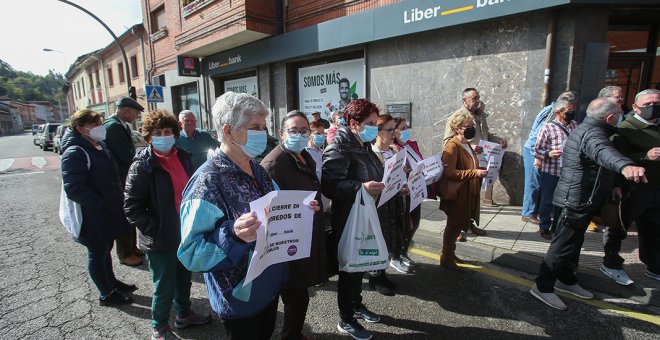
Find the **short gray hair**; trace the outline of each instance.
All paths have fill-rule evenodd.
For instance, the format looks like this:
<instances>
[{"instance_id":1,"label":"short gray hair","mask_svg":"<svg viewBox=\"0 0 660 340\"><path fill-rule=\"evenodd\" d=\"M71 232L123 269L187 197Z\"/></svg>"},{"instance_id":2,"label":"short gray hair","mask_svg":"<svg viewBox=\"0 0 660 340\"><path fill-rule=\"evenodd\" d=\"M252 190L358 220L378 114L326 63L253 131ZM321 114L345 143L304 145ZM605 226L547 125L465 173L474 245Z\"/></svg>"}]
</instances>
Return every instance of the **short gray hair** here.
<instances>
[{"instance_id":1,"label":"short gray hair","mask_svg":"<svg viewBox=\"0 0 660 340\"><path fill-rule=\"evenodd\" d=\"M634 99L634 103L637 104L638 100L643 96L653 94L660 94L660 90L652 89L647 89L640 92L636 95Z\"/></svg>"},{"instance_id":2,"label":"short gray hair","mask_svg":"<svg viewBox=\"0 0 660 340\"><path fill-rule=\"evenodd\" d=\"M601 97L595 99L591 101L586 111L587 116L601 121L610 114L618 114L622 112L621 107L615 100L608 97Z\"/></svg>"},{"instance_id":3,"label":"short gray hair","mask_svg":"<svg viewBox=\"0 0 660 340\"><path fill-rule=\"evenodd\" d=\"M600 98L607 97L611 97L615 96L612 94L616 91L620 91L621 92L623 91L621 87L617 86L607 86L605 87L599 91L598 97Z\"/></svg>"},{"instance_id":4,"label":"short gray hair","mask_svg":"<svg viewBox=\"0 0 660 340\"><path fill-rule=\"evenodd\" d=\"M237 93L229 91L217 98L212 110L212 119L218 135L218 141L223 142L223 135L222 131L224 124L228 124L234 127L239 127L245 124L254 116L268 116L269 112L268 108L258 99L246 93Z\"/></svg>"},{"instance_id":5,"label":"short gray hair","mask_svg":"<svg viewBox=\"0 0 660 340\"><path fill-rule=\"evenodd\" d=\"M179 113L178 118L179 121L183 121L183 118L184 120L186 115L191 114L194 116L194 112L193 112L189 110L183 110Z\"/></svg>"},{"instance_id":6,"label":"short gray hair","mask_svg":"<svg viewBox=\"0 0 660 340\"><path fill-rule=\"evenodd\" d=\"M574 104L577 100L577 94L573 91L569 91L561 93L558 97L557 100L557 101L564 100L568 102L570 104Z\"/></svg>"},{"instance_id":7,"label":"short gray hair","mask_svg":"<svg viewBox=\"0 0 660 340\"><path fill-rule=\"evenodd\" d=\"M555 113L559 111L564 112L564 110L565 106L574 104L565 99L558 99L554 104L552 108L552 113Z\"/></svg>"}]
</instances>

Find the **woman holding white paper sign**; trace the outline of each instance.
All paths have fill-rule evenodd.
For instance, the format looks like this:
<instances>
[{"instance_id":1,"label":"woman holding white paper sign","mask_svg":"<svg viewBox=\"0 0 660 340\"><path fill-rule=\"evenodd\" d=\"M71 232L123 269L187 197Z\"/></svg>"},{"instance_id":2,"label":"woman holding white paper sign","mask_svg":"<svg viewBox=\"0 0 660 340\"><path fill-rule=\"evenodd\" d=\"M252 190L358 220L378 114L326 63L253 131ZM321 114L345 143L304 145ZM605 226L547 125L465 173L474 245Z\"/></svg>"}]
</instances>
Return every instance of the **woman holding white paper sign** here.
<instances>
[{"instance_id":1,"label":"woman holding white paper sign","mask_svg":"<svg viewBox=\"0 0 660 340\"><path fill-rule=\"evenodd\" d=\"M460 112L451 116L448 123L454 134L444 147L442 158L444 165L443 176L439 183L444 184L450 183L459 188L455 198L450 200L441 198L440 209L446 213L447 221L443 236L443 244L441 254L441 265L449 269L460 270L457 264L463 262L455 256L457 238L462 230L467 231L472 225L472 220L479 223L479 202L481 183L481 179L487 175L487 170L478 168L479 161L468 140L474 135L475 123L473 116L465 112ZM445 194L441 189L441 195Z\"/></svg>"},{"instance_id":2,"label":"woman holding white paper sign","mask_svg":"<svg viewBox=\"0 0 660 340\"><path fill-rule=\"evenodd\" d=\"M412 271L412 268L405 264L401 258L403 246L406 225L404 209L408 200L408 189L404 185L404 188L387 202L379 208L379 218L381 221L381 228L388 250L390 257L390 266L401 273L408 273ZM392 145L397 131L395 122L391 114L379 115L377 120L378 134L375 141L372 146L372 149L379 159L383 166L385 161L399 152ZM371 285L377 287L378 283L387 287L388 281L384 269L379 276L370 278Z\"/></svg>"},{"instance_id":3,"label":"woman holding white paper sign","mask_svg":"<svg viewBox=\"0 0 660 340\"><path fill-rule=\"evenodd\" d=\"M260 224L255 213L250 211L249 203L278 188L264 169L252 160L266 149L266 117L269 113L267 107L253 96L243 93L226 92L216 100L212 110L213 119L221 145L214 157L203 164L191 178L184 191L181 206L181 243L178 250L178 257L182 264L191 271L205 272L204 277L207 285L211 307L221 317L227 339L269 339L274 331L277 312L278 296L288 277L288 263L279 263L270 266L246 286L244 280L247 273ZM317 210L316 202L312 201L310 208Z\"/></svg>"},{"instance_id":4,"label":"woman holding white paper sign","mask_svg":"<svg viewBox=\"0 0 660 340\"><path fill-rule=\"evenodd\" d=\"M375 139L378 133L377 121L379 110L374 104L365 99L357 99L348 104L344 111L344 118L348 126L340 126L334 138L334 142L326 148L323 155L322 182L323 194L333 200L332 209L332 232L337 246L347 221L351 209L358 191L364 187L368 193L374 197L378 196L384 188L382 181L383 173L383 168L376 154L372 151L369 143ZM359 324L356 318L360 318L368 322L380 322L380 316L368 310L362 302L362 272L352 273L339 271L337 299L340 313L340 321L337 326L339 331L350 334L354 339L370 339L372 335ZM334 251L336 256L337 247L329 250Z\"/></svg>"},{"instance_id":5,"label":"woman holding white paper sign","mask_svg":"<svg viewBox=\"0 0 660 340\"><path fill-rule=\"evenodd\" d=\"M316 165L310 153L306 151L311 131L310 126L305 114L299 111L291 111L282 120L280 134L281 143L277 146L262 160L261 164L281 190L300 190L317 192L315 199L321 203L321 185L316 173ZM309 303L309 295L308 288L323 283L327 282L326 263L326 235L322 213L314 213L310 257L289 262L289 278L281 293L284 312L281 339L286 340L299 340L304 338L302 332Z\"/></svg>"},{"instance_id":6,"label":"woman holding white paper sign","mask_svg":"<svg viewBox=\"0 0 660 340\"><path fill-rule=\"evenodd\" d=\"M408 127L406 120L402 117L394 117L397 132L393 144L396 149L400 151L404 149L407 154L408 158L406 169L407 174L411 171L412 166L424 160L416 141L412 139L411 131ZM404 264L409 267L413 267L417 264L409 257L408 252L412 239L420 224L421 218L421 204L410 212L410 200L407 200L404 212L406 215L406 229L405 229L401 259Z\"/></svg>"}]
</instances>

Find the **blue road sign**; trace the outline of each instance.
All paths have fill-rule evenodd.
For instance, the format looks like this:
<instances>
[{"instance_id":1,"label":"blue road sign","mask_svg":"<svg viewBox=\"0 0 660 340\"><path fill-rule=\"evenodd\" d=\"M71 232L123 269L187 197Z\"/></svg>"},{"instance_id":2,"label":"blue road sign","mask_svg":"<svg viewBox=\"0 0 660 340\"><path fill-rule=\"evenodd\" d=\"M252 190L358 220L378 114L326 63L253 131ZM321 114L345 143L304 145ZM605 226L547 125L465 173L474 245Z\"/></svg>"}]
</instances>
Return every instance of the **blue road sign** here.
<instances>
[{"instance_id":1,"label":"blue road sign","mask_svg":"<svg viewBox=\"0 0 660 340\"><path fill-rule=\"evenodd\" d=\"M163 90L163 86L146 86L146 91L145 89L147 100L147 102L150 103L154 102L156 103L160 103L164 102Z\"/></svg>"}]
</instances>

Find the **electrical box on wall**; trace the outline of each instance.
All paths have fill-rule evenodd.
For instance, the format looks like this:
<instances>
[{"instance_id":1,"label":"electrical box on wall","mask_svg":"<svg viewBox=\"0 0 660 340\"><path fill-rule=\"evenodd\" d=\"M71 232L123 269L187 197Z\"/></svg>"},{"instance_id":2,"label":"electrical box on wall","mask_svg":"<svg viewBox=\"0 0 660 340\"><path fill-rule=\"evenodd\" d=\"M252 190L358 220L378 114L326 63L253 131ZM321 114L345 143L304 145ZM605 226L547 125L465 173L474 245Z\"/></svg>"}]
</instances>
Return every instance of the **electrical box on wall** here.
<instances>
[{"instance_id":1,"label":"electrical box on wall","mask_svg":"<svg viewBox=\"0 0 660 340\"><path fill-rule=\"evenodd\" d=\"M408 127L412 127L412 102L390 102L386 103L386 112L393 117L401 117L405 119Z\"/></svg>"}]
</instances>

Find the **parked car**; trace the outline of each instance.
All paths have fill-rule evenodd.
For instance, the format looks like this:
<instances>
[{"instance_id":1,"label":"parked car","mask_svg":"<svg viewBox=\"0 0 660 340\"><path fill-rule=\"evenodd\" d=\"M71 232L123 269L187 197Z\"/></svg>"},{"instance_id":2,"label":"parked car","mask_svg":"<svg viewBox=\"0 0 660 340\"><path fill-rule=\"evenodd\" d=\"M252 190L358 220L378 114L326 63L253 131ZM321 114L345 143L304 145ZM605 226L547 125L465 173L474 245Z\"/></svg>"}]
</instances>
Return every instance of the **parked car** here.
<instances>
[{"instance_id":1,"label":"parked car","mask_svg":"<svg viewBox=\"0 0 660 340\"><path fill-rule=\"evenodd\" d=\"M57 153L62 154L61 145L61 140L64 135L68 130L71 126L68 124L65 124L58 126L56 131L55 134L54 141L53 152Z\"/></svg>"},{"instance_id":2,"label":"parked car","mask_svg":"<svg viewBox=\"0 0 660 340\"><path fill-rule=\"evenodd\" d=\"M40 138L40 146L43 151L47 150L54 145L54 139L55 133L58 127L63 124L59 123L46 123L44 128L41 134L38 134Z\"/></svg>"},{"instance_id":3,"label":"parked car","mask_svg":"<svg viewBox=\"0 0 660 340\"><path fill-rule=\"evenodd\" d=\"M32 124L31 129L32 134L35 135L38 131L39 125L37 124Z\"/></svg>"},{"instance_id":4,"label":"parked car","mask_svg":"<svg viewBox=\"0 0 660 340\"><path fill-rule=\"evenodd\" d=\"M38 146L40 145L40 141L41 135L44 129L45 125L46 124L40 124L42 125L38 125L37 129L34 131L33 132L33 144Z\"/></svg>"}]
</instances>

